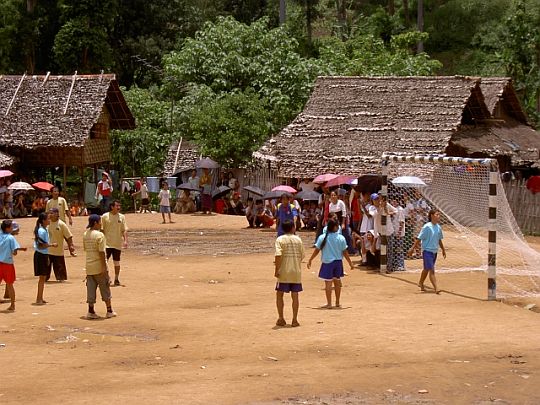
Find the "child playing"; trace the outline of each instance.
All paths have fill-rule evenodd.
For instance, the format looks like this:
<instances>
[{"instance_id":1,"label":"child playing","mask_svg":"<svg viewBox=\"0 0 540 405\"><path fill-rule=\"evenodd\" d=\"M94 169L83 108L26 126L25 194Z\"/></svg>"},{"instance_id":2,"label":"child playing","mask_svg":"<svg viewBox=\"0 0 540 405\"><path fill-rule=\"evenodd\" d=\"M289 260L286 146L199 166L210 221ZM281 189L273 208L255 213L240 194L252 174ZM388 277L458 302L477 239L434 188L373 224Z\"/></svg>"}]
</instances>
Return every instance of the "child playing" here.
<instances>
[{"instance_id":1,"label":"child playing","mask_svg":"<svg viewBox=\"0 0 540 405\"><path fill-rule=\"evenodd\" d=\"M39 277L38 284L37 296L35 304L38 305L43 305L47 303L43 298L44 287L46 280L50 277L51 267L49 263L48 248L51 247L58 247L57 243L49 244L49 236L47 227L50 223L49 214L44 212L39 214L34 231L34 275Z\"/></svg>"},{"instance_id":2,"label":"child playing","mask_svg":"<svg viewBox=\"0 0 540 405\"><path fill-rule=\"evenodd\" d=\"M284 234L276 238L275 247L275 271L274 275L278 280L275 288L276 292L276 303L278 314L277 326L285 326L286 322L284 318L284 293L291 293L293 316L291 324L292 327L300 326L297 318L299 306L299 298L298 293L302 291L301 276L301 262L304 256L304 249L302 240L294 234L295 230L293 220L286 220L281 224Z\"/></svg>"},{"instance_id":3,"label":"child playing","mask_svg":"<svg viewBox=\"0 0 540 405\"><path fill-rule=\"evenodd\" d=\"M105 303L107 308L106 319L118 316L112 309L110 283L106 259L106 242L104 234L100 232L101 226L101 216L92 213L89 217L87 229L83 235L83 247L86 254L86 278L87 294L88 312L86 316L87 319L96 319L101 318L95 312L94 305L96 301L96 291L99 286L102 299Z\"/></svg>"},{"instance_id":4,"label":"child playing","mask_svg":"<svg viewBox=\"0 0 540 405\"><path fill-rule=\"evenodd\" d=\"M423 269L418 285L422 291L425 291L424 282L428 274L436 294L441 293L437 286L435 274L435 264L439 247L442 249L443 258L446 258L446 252L442 241L443 237L443 232L441 226L439 225L440 219L440 215L439 211L433 209L428 212L429 221L422 227L420 232L412 247L408 250L408 255L411 256L421 243L423 263Z\"/></svg>"},{"instance_id":5,"label":"child playing","mask_svg":"<svg viewBox=\"0 0 540 405\"><path fill-rule=\"evenodd\" d=\"M332 284L334 285L335 297L335 303L337 308L341 307L340 303L341 283L341 279L344 275L343 265L342 261L344 256L349 264L352 271L353 265L347 250L347 244L344 236L337 233L340 226L338 222L334 219L329 219L327 226L327 233L321 234L318 238L315 244L315 249L307 264L308 269L310 269L312 260L322 251L321 266L319 273L319 277L325 281L325 289L327 305L322 308L332 308L331 298L332 294Z\"/></svg>"},{"instance_id":6,"label":"child playing","mask_svg":"<svg viewBox=\"0 0 540 405\"><path fill-rule=\"evenodd\" d=\"M13 222L10 220L4 220L1 225L0 242L0 283L3 279L6 283L6 291L9 297L11 305L8 307L8 311L15 311L15 291L13 285L16 278L13 256L17 255L18 250L24 251L28 250L25 248L21 248L15 238L12 234L13 230Z\"/></svg>"},{"instance_id":7,"label":"child playing","mask_svg":"<svg viewBox=\"0 0 540 405\"><path fill-rule=\"evenodd\" d=\"M165 215L168 213L169 223L175 223L171 219L170 198L171 194L170 193L168 182L164 181L162 183L162 188L158 194L160 209L162 216L163 220L162 224L166 224Z\"/></svg>"}]
</instances>

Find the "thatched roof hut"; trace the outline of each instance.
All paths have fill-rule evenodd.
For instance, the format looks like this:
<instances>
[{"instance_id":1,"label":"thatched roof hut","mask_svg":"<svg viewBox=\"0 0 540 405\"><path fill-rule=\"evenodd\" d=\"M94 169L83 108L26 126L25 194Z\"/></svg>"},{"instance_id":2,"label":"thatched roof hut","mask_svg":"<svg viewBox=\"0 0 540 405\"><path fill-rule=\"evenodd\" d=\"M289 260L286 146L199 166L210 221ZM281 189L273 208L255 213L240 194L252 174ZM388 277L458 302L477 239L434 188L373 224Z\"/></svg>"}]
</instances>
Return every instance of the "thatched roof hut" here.
<instances>
[{"instance_id":1,"label":"thatched roof hut","mask_svg":"<svg viewBox=\"0 0 540 405\"><path fill-rule=\"evenodd\" d=\"M110 74L101 75L48 76L0 76L0 149L18 158L25 167L36 168L62 166L75 166L80 168L85 166L108 163L111 159L109 129L135 129L135 120L128 107L114 75Z\"/></svg>"},{"instance_id":2,"label":"thatched roof hut","mask_svg":"<svg viewBox=\"0 0 540 405\"><path fill-rule=\"evenodd\" d=\"M191 170L195 167L195 161L201 158L201 153L197 145L189 141L181 139L182 140L173 142L169 148L166 160L164 164L163 175L167 177L175 176L179 173Z\"/></svg>"},{"instance_id":3,"label":"thatched roof hut","mask_svg":"<svg viewBox=\"0 0 540 405\"><path fill-rule=\"evenodd\" d=\"M500 158L502 166L537 160L540 147L540 134L529 126L511 83L507 78L484 79L465 77L320 77L311 96L304 109L292 122L254 154L255 158L276 168L280 177L312 177L325 172L358 175L378 169L382 153L387 151L414 154L441 154L469 156L490 156ZM511 142L503 142L509 135L524 145L517 148Z\"/></svg>"}]
</instances>

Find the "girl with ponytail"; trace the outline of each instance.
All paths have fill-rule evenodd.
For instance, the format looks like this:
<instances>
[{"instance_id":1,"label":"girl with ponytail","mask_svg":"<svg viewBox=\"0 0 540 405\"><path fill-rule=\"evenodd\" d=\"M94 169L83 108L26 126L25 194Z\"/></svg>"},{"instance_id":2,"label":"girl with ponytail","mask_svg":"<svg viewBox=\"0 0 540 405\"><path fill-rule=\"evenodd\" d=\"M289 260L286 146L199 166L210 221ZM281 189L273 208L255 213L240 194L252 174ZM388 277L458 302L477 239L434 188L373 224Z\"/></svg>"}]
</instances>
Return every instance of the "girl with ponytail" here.
<instances>
[{"instance_id":1,"label":"girl with ponytail","mask_svg":"<svg viewBox=\"0 0 540 405\"><path fill-rule=\"evenodd\" d=\"M327 303L323 308L332 308L332 285L334 286L335 296L335 307L341 307L340 298L342 284L340 278L344 276L343 265L343 256L350 265L351 271L353 268L353 264L348 253L346 240L338 231L340 224L334 219L329 219L327 226L327 232L319 236L315 244L315 249L307 264L308 269L310 269L312 261L321 251L321 265L319 273L319 278L323 279L325 283L325 291Z\"/></svg>"},{"instance_id":2,"label":"girl with ponytail","mask_svg":"<svg viewBox=\"0 0 540 405\"><path fill-rule=\"evenodd\" d=\"M39 214L34 231L34 275L39 277L38 284L38 288L36 301L35 305L43 305L47 303L43 298L43 294L45 282L50 276L51 268L49 264L48 247L55 247L59 245L56 243L49 244L49 236L47 228L50 222L48 214L44 212Z\"/></svg>"}]
</instances>

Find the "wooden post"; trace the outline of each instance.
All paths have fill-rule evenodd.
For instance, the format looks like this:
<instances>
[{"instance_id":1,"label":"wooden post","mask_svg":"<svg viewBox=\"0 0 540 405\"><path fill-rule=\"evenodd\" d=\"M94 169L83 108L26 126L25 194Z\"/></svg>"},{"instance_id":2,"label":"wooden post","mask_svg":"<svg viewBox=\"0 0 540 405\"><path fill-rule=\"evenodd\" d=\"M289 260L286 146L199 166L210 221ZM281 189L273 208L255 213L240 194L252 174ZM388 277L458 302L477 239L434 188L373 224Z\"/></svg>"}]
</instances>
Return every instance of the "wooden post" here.
<instances>
[{"instance_id":1,"label":"wooden post","mask_svg":"<svg viewBox=\"0 0 540 405\"><path fill-rule=\"evenodd\" d=\"M381 216L381 231L382 235L380 235L381 239L380 254L380 274L386 274L388 267L388 254L387 256L388 248L388 243L389 239L387 233L387 225L388 217L386 211L386 207L380 207L382 215ZM381 194L383 198L378 200L382 202L379 204L386 204L388 199L388 173L389 169L388 165L390 163L388 159L383 159L382 164L382 179Z\"/></svg>"},{"instance_id":2,"label":"wooden post","mask_svg":"<svg viewBox=\"0 0 540 405\"><path fill-rule=\"evenodd\" d=\"M67 196L66 191L67 193L67 167L64 158L63 169L63 184L64 196Z\"/></svg>"}]
</instances>

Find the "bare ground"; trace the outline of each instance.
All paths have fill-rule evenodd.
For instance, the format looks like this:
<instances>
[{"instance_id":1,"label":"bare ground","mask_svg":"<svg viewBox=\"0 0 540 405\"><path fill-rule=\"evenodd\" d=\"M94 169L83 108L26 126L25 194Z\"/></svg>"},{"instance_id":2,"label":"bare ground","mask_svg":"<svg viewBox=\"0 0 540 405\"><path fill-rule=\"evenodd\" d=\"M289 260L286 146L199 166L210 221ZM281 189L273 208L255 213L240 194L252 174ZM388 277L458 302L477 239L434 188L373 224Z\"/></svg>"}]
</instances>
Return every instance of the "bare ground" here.
<instances>
[{"instance_id":1,"label":"bare ground","mask_svg":"<svg viewBox=\"0 0 540 405\"><path fill-rule=\"evenodd\" d=\"M113 302L118 318L85 321L84 253L66 259L70 278L67 283L47 283L45 290L46 306L32 306L37 283L32 274L32 252L22 253L17 257L17 312L5 313L8 304L0 304L0 345L0 365L2 372L0 403L110 403L253 404L485 404L493 402L511 404L535 404L540 402L538 387L540 363L539 314L522 308L528 304L540 304L536 298L524 297L506 303L486 301L486 276L479 272L442 273L439 278L443 294L418 293L416 273L402 273L386 276L355 269L344 279L343 310L323 310L324 292L313 268L304 272L299 328L276 328L273 286L273 232L246 229L243 218L223 216L175 216L175 224L161 225L158 215L129 215L132 243L122 256L122 287L113 288ZM30 247L33 221L24 219L19 242ZM86 218L77 218L74 229L76 245L80 246ZM311 233L300 233L308 247L312 241ZM104 315L104 305L97 303L98 312ZM291 314L288 300L285 314Z\"/></svg>"}]
</instances>

